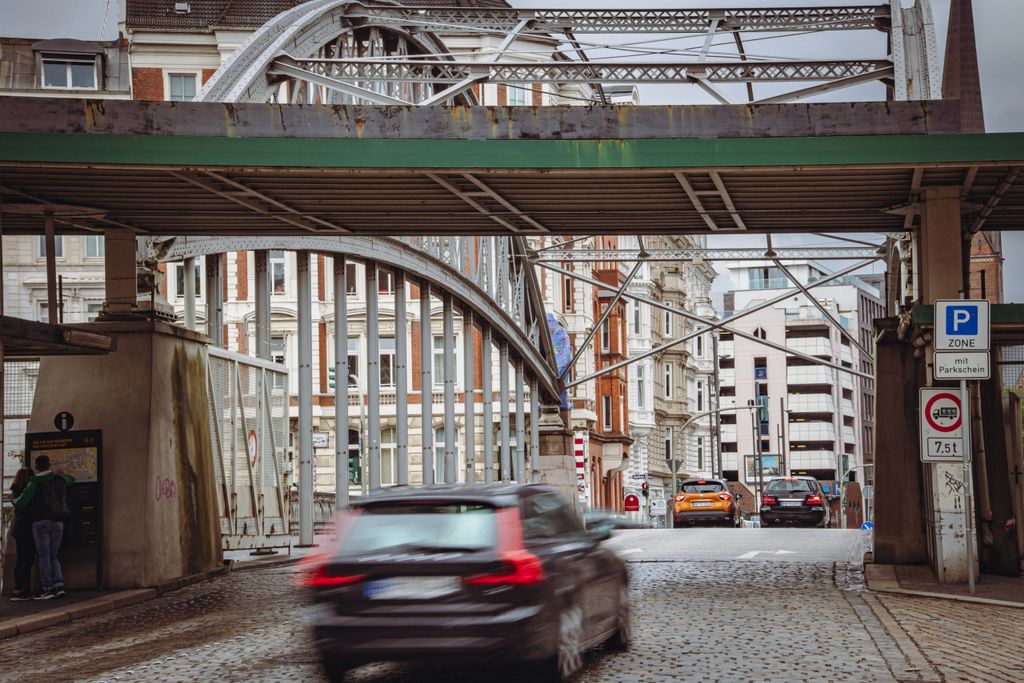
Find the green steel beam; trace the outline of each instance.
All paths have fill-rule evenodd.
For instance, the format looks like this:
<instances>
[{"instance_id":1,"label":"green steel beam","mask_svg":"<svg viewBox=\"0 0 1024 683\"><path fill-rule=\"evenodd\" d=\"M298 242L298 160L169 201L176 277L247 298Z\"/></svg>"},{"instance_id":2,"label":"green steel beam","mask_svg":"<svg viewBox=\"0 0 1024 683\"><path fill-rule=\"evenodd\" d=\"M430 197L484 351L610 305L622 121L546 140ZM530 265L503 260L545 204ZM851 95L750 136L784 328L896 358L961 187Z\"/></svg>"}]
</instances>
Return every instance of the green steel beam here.
<instances>
[{"instance_id":1,"label":"green steel beam","mask_svg":"<svg viewBox=\"0 0 1024 683\"><path fill-rule=\"evenodd\" d=\"M848 136L765 138L686 139L488 140L358 139L218 137L0 132L0 164L40 163L180 167L402 169L576 169L705 168L835 166L1024 163L1024 133Z\"/></svg>"},{"instance_id":2,"label":"green steel beam","mask_svg":"<svg viewBox=\"0 0 1024 683\"><path fill-rule=\"evenodd\" d=\"M1009 304L992 304L990 311L990 322L994 325L1013 325L1024 326L1024 304L1007 303ZM934 322L934 305L915 305L911 311L913 323L931 326Z\"/></svg>"}]
</instances>

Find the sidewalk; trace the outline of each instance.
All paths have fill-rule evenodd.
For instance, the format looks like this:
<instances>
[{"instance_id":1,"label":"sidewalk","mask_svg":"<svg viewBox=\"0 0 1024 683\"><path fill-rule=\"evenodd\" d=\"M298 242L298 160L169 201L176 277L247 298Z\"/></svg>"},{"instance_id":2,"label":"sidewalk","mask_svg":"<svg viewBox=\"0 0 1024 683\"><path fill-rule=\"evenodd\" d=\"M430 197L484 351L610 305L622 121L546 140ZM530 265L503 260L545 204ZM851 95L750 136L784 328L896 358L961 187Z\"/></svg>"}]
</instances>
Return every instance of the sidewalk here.
<instances>
[{"instance_id":1,"label":"sidewalk","mask_svg":"<svg viewBox=\"0 0 1024 683\"><path fill-rule=\"evenodd\" d=\"M298 538L293 536L291 548L279 548L272 554L253 555L251 550L224 551L225 566L207 572L175 580L150 588L123 590L113 590L69 591L65 597L42 601L11 602L8 595L0 599L0 639L11 637L87 616L115 610L133 604L154 598L193 583L208 580L234 572L294 564L321 551L332 538L328 533L315 537L316 547L297 548Z\"/></svg>"},{"instance_id":2,"label":"sidewalk","mask_svg":"<svg viewBox=\"0 0 1024 683\"><path fill-rule=\"evenodd\" d=\"M1021 608L1024 608L1024 579L1000 576L982 575L977 578L975 594L971 595L967 584L942 584L937 581L931 567L924 565L892 565L866 564L864 568L868 586L872 591L901 594Z\"/></svg>"}]
</instances>

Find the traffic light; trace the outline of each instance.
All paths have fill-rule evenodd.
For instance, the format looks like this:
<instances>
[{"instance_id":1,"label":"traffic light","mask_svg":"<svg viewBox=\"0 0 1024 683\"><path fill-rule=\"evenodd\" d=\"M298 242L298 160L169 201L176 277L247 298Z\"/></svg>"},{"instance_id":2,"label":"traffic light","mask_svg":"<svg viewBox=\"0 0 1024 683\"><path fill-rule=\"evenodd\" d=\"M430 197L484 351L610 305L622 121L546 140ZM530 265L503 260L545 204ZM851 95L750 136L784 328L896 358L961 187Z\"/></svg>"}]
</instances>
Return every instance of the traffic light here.
<instances>
[{"instance_id":1,"label":"traffic light","mask_svg":"<svg viewBox=\"0 0 1024 683\"><path fill-rule=\"evenodd\" d=\"M350 484L357 485L361 485L361 470L359 458L350 458L348 461L348 480Z\"/></svg>"},{"instance_id":2,"label":"traffic light","mask_svg":"<svg viewBox=\"0 0 1024 683\"><path fill-rule=\"evenodd\" d=\"M650 496L649 487L649 485L646 481L641 484L642 491L642 495L646 498Z\"/></svg>"},{"instance_id":3,"label":"traffic light","mask_svg":"<svg viewBox=\"0 0 1024 683\"><path fill-rule=\"evenodd\" d=\"M327 371L328 386L330 389L334 389L336 385L335 378L335 368L333 365L329 365Z\"/></svg>"},{"instance_id":4,"label":"traffic light","mask_svg":"<svg viewBox=\"0 0 1024 683\"><path fill-rule=\"evenodd\" d=\"M361 485L361 475L362 471L361 464L361 442L359 430L348 429L348 467L349 473L348 478L350 483L356 485Z\"/></svg>"}]
</instances>

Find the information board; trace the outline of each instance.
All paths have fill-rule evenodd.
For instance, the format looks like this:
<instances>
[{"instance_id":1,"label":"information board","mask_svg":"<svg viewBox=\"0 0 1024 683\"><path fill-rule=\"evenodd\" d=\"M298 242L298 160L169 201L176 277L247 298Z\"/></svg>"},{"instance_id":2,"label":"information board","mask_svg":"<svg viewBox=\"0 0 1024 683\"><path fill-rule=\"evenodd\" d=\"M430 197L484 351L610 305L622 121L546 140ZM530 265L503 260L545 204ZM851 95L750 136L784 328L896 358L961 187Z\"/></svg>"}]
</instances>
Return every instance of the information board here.
<instances>
[{"instance_id":1,"label":"information board","mask_svg":"<svg viewBox=\"0 0 1024 683\"><path fill-rule=\"evenodd\" d=\"M98 546L100 541L102 454L102 432L98 430L67 431L69 432L27 433L25 437L25 450L28 463L33 466L38 456L45 455L49 457L51 471L60 471L74 478L75 484L68 489L71 517L65 525L63 546Z\"/></svg>"}]
</instances>

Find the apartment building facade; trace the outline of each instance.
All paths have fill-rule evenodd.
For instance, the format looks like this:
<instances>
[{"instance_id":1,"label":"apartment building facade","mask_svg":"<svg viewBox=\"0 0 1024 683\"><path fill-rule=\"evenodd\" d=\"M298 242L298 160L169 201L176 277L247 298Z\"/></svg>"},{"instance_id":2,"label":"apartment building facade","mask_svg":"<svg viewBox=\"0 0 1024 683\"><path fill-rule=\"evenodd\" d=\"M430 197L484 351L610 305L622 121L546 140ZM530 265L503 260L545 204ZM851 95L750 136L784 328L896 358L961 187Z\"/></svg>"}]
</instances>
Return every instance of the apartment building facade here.
<instances>
[{"instance_id":1,"label":"apartment building facade","mask_svg":"<svg viewBox=\"0 0 1024 683\"><path fill-rule=\"evenodd\" d=\"M836 483L845 476L851 481L870 481L874 422L874 381L812 362L726 332L719 336L720 405L739 410L721 414L721 446L724 475L755 492L764 477L797 473L816 477L836 496ZM842 335L802 293L744 317L733 327L802 354L873 375L873 349L872 320L883 315L883 303L876 289L853 276L812 290L818 302L840 323L849 336ZM782 271L767 262L731 263L727 268L732 288L725 296L725 318L772 298L791 286ZM828 272L822 265L805 260L788 267L801 284L810 285Z\"/></svg>"}]
</instances>

